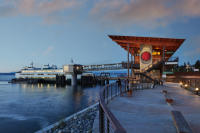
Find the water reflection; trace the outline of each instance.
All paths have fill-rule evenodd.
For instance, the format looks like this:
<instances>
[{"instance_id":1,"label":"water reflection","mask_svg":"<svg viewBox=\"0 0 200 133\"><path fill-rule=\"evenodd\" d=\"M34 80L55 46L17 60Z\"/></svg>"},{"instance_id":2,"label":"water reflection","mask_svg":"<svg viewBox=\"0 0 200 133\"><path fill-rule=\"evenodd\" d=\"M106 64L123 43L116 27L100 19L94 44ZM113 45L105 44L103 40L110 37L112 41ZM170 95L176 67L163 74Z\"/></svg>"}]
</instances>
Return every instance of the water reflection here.
<instances>
[{"instance_id":1,"label":"water reflection","mask_svg":"<svg viewBox=\"0 0 200 133\"><path fill-rule=\"evenodd\" d=\"M100 88L99 86L93 87L83 88L80 86L71 86L59 87L55 85L47 84L48 85L42 84L5 84L0 86L0 108L1 106L0 115L0 132L5 132L9 133L16 132L22 132L24 133L29 132L33 132L41 128L72 114L98 101L98 93ZM19 126L13 126L17 124ZM27 128L30 131L26 131ZM22 118L24 119L17 119Z\"/></svg>"}]
</instances>

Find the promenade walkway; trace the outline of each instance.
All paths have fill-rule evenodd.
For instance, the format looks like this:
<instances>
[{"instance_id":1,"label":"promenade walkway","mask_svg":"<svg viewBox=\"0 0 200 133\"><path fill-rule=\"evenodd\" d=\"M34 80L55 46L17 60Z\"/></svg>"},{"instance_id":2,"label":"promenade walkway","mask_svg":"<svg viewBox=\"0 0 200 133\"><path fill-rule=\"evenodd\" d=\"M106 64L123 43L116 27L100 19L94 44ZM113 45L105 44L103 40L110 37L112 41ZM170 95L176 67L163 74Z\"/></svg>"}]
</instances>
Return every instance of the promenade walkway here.
<instances>
[{"instance_id":1,"label":"promenade walkway","mask_svg":"<svg viewBox=\"0 0 200 133\"><path fill-rule=\"evenodd\" d=\"M178 84L170 83L165 83L166 86L157 86L156 88L152 89L134 91L132 97L125 96L125 95L121 97L117 97L108 104L109 107L113 113L128 133L166 133L176 133L176 129L173 122L171 114L170 115L171 110L177 110L181 111L194 132L195 133L200 133L200 96L197 96L186 90L182 88L180 88ZM162 92L163 89L167 90L170 97L174 99L174 104L169 105L165 102L165 98Z\"/></svg>"},{"instance_id":2,"label":"promenade walkway","mask_svg":"<svg viewBox=\"0 0 200 133\"><path fill-rule=\"evenodd\" d=\"M116 117L117 118L128 133L174 133L176 132L176 128L174 127L172 118L170 113L171 109L171 108L165 101L164 96L162 93L162 87L158 86L156 88L152 89L134 91L132 97L123 96L121 97L117 97L112 101L108 105L111 110Z\"/></svg>"},{"instance_id":3,"label":"promenade walkway","mask_svg":"<svg viewBox=\"0 0 200 133\"><path fill-rule=\"evenodd\" d=\"M167 83L165 84L169 87L165 88L168 90L169 94L174 100L175 101L173 105L172 106L174 110L178 110L181 111L187 121L192 129L194 133L200 133L200 96L195 95L191 92L184 89L180 87L179 86L178 84L174 83Z\"/></svg>"}]
</instances>

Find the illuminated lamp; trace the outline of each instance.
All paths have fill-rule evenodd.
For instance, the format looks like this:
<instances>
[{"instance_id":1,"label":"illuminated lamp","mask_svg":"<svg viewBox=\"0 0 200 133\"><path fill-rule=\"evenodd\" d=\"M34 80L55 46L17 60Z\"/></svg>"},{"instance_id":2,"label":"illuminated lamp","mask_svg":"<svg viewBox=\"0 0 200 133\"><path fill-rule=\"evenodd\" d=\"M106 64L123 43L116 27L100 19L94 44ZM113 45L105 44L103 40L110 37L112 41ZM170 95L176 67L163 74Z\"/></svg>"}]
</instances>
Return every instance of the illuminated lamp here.
<instances>
[{"instance_id":1,"label":"illuminated lamp","mask_svg":"<svg viewBox=\"0 0 200 133\"><path fill-rule=\"evenodd\" d=\"M160 52L152 52L152 55L160 55Z\"/></svg>"},{"instance_id":2,"label":"illuminated lamp","mask_svg":"<svg viewBox=\"0 0 200 133\"><path fill-rule=\"evenodd\" d=\"M188 87L188 85L186 84L183 86Z\"/></svg>"},{"instance_id":3,"label":"illuminated lamp","mask_svg":"<svg viewBox=\"0 0 200 133\"><path fill-rule=\"evenodd\" d=\"M195 88L195 89L197 96L199 92L199 88Z\"/></svg>"}]
</instances>

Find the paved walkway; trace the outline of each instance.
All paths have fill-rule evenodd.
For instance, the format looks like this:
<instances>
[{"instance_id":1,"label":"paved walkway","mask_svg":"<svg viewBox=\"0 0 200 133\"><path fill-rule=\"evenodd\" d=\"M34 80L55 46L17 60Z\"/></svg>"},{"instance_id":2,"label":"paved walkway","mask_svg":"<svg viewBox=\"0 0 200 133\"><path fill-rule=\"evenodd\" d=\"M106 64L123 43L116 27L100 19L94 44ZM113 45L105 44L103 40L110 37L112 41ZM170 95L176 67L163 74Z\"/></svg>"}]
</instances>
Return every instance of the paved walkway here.
<instances>
[{"instance_id":1,"label":"paved walkway","mask_svg":"<svg viewBox=\"0 0 200 133\"><path fill-rule=\"evenodd\" d=\"M109 107L113 113L128 133L176 133L176 130L173 124L173 121L170 113L171 109L171 108L165 101L163 93L162 95L162 91L161 87L156 87L155 89L141 90L135 91L132 97L118 97L114 99L114 100L110 102Z\"/></svg>"},{"instance_id":2,"label":"paved walkway","mask_svg":"<svg viewBox=\"0 0 200 133\"><path fill-rule=\"evenodd\" d=\"M169 87L165 88L168 90L169 94L174 100L175 101L173 105L171 106L175 109L173 110L177 110L181 111L187 121L192 129L194 133L200 133L200 96L194 95L193 93L186 90L178 86L180 85L173 83L167 83L165 84Z\"/></svg>"},{"instance_id":3,"label":"paved walkway","mask_svg":"<svg viewBox=\"0 0 200 133\"><path fill-rule=\"evenodd\" d=\"M109 107L113 113L120 122L125 129L126 129L127 133L176 133L176 129L173 122L171 114L170 115L171 110L176 110L181 111L187 121L191 127L194 133L200 133L200 96L195 95L188 91L182 88L180 88L178 84L172 83L165 83L166 86L157 86L156 88L152 89L134 91L132 97L123 96L121 97L117 97L109 103ZM169 105L165 102L165 98L161 90L167 90L170 97L175 101L173 105ZM98 123L94 124L97 126ZM98 122L97 117L96 122Z\"/></svg>"}]
</instances>

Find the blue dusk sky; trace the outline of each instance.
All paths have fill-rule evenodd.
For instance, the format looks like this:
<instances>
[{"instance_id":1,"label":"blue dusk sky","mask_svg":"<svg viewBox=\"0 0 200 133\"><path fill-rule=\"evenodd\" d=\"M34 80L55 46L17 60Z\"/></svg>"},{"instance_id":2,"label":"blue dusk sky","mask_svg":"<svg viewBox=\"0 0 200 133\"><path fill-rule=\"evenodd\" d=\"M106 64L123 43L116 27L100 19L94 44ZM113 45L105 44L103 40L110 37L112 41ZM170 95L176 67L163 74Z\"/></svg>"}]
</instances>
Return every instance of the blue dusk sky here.
<instances>
[{"instance_id":1,"label":"blue dusk sky","mask_svg":"<svg viewBox=\"0 0 200 133\"><path fill-rule=\"evenodd\" d=\"M0 0L0 63L0 72L9 72L16 71L29 64L33 61L36 66L40 67L45 64L55 64L61 67L64 64L68 64L72 58L75 63L86 64L112 63L126 61L126 52L113 42L107 35L125 35L158 37L181 38L185 38L186 40L176 53L174 56L180 56L180 63L187 62L193 63L200 58L200 0Z\"/></svg>"}]
</instances>

